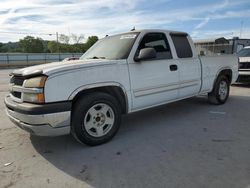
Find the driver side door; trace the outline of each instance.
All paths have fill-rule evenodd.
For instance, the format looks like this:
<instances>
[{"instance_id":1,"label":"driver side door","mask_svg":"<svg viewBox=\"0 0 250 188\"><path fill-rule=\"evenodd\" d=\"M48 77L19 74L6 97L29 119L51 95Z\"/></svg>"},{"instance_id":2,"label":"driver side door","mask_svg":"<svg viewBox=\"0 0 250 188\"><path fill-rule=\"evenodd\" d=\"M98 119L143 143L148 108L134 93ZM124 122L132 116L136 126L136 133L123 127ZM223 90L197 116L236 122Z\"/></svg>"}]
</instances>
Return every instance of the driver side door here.
<instances>
[{"instance_id":1,"label":"driver side door","mask_svg":"<svg viewBox=\"0 0 250 188\"><path fill-rule=\"evenodd\" d=\"M179 83L179 76L178 61L173 59L169 43L165 33L159 33L149 33L145 34L140 43L136 52L135 57L137 57L141 49L146 48L154 48L156 52L156 58L144 60L137 62L134 61L129 63L129 70L131 82L131 88L133 105L132 106L132 111L136 111L142 109L167 103L176 99L178 95Z\"/></svg>"}]
</instances>

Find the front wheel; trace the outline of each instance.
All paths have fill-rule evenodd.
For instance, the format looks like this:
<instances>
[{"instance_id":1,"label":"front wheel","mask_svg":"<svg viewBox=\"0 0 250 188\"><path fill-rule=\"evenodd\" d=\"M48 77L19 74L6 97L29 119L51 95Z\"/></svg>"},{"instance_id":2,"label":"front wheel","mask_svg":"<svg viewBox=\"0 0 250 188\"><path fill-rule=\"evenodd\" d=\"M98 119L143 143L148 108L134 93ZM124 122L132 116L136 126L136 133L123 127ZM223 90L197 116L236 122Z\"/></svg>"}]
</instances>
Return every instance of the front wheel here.
<instances>
[{"instance_id":1,"label":"front wheel","mask_svg":"<svg viewBox=\"0 0 250 188\"><path fill-rule=\"evenodd\" d=\"M223 75L222 75L217 78L217 79L212 92L208 94L208 99L211 104L215 104L219 105L220 104L224 104L227 100L229 96L230 89L230 85L229 81L227 77Z\"/></svg>"},{"instance_id":2,"label":"front wheel","mask_svg":"<svg viewBox=\"0 0 250 188\"><path fill-rule=\"evenodd\" d=\"M105 93L95 93L87 95L75 102L75 105L73 110L71 131L73 136L80 142L91 146L98 145L102 144L112 139L117 132L119 128L121 120L121 111L119 107L119 104L116 99L112 96Z\"/></svg>"}]
</instances>

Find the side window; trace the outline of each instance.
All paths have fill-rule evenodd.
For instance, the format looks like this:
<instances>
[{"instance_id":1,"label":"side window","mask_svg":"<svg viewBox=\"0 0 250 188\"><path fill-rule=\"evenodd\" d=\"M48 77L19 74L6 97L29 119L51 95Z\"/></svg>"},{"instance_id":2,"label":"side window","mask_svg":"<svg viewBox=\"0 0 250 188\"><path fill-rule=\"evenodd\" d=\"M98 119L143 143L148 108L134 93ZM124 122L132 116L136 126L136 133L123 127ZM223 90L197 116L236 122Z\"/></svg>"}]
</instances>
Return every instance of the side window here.
<instances>
[{"instance_id":1,"label":"side window","mask_svg":"<svg viewBox=\"0 0 250 188\"><path fill-rule=\"evenodd\" d=\"M165 35L166 34L160 33L149 33L144 36L138 48L136 56L137 55L138 55L140 50L144 48L154 48L156 51L157 55L156 59L172 59L172 55L170 49L169 44Z\"/></svg>"},{"instance_id":2,"label":"side window","mask_svg":"<svg viewBox=\"0 0 250 188\"><path fill-rule=\"evenodd\" d=\"M171 37L175 47L177 55L180 58L188 58L193 57L193 53L191 47L187 38L187 35L179 34L171 34Z\"/></svg>"}]
</instances>

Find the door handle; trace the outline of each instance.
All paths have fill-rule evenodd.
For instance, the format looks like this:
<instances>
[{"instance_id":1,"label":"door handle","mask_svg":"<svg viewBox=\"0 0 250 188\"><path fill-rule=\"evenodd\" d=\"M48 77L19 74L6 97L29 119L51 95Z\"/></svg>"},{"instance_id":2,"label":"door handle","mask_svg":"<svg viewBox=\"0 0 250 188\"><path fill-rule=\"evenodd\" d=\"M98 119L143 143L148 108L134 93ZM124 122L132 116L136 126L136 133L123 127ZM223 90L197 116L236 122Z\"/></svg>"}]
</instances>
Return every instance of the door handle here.
<instances>
[{"instance_id":1,"label":"door handle","mask_svg":"<svg viewBox=\"0 0 250 188\"><path fill-rule=\"evenodd\" d=\"M170 65L170 71L177 71L178 70L178 66L174 64L172 65Z\"/></svg>"}]
</instances>

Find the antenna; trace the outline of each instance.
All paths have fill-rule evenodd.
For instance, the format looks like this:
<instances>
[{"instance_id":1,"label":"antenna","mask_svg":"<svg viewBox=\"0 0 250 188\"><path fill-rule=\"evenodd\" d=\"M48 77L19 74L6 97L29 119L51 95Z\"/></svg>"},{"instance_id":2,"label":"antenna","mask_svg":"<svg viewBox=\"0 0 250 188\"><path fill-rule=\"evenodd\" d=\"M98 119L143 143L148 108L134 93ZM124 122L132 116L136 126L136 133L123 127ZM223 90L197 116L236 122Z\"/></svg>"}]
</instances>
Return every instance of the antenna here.
<instances>
[{"instance_id":1,"label":"antenna","mask_svg":"<svg viewBox=\"0 0 250 188\"><path fill-rule=\"evenodd\" d=\"M135 25L131 30L131 31L135 31Z\"/></svg>"}]
</instances>

